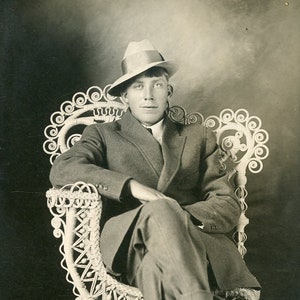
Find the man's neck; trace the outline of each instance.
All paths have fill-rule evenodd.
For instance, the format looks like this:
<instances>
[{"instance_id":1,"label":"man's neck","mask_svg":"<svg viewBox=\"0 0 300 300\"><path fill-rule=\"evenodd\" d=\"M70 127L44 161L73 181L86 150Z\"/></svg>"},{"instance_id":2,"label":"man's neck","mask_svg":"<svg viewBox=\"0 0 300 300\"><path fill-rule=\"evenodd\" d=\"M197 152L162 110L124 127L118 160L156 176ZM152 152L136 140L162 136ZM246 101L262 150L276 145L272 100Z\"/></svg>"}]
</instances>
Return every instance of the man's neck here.
<instances>
[{"instance_id":1,"label":"man's neck","mask_svg":"<svg viewBox=\"0 0 300 300\"><path fill-rule=\"evenodd\" d=\"M140 120L131 112L130 108L128 108L128 109L131 114L139 123L145 127L150 127L154 126L159 123L164 121L165 117L166 117L166 113L163 114L163 115L157 122L153 123L145 123Z\"/></svg>"},{"instance_id":2,"label":"man's neck","mask_svg":"<svg viewBox=\"0 0 300 300\"><path fill-rule=\"evenodd\" d=\"M144 122L139 121L143 126L148 128L156 125L163 122L165 118L165 117L164 115L161 119L156 122L152 124L146 123L142 123Z\"/></svg>"}]
</instances>

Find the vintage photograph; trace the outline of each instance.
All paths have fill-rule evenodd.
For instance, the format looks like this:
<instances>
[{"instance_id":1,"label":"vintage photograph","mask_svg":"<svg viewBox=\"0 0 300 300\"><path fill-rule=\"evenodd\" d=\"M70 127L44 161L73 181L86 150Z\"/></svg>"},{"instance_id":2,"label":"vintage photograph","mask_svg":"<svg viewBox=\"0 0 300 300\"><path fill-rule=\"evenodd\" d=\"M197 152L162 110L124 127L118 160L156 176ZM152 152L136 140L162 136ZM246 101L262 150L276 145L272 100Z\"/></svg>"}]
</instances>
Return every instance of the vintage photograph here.
<instances>
[{"instance_id":1,"label":"vintage photograph","mask_svg":"<svg viewBox=\"0 0 300 300\"><path fill-rule=\"evenodd\" d=\"M25 1L11 0L0 3L0 225L1 258L0 299L98 300L265 300L300 299L299 172L300 145L298 141L300 85L300 3L296 1L266 0L155 0Z\"/></svg>"}]
</instances>

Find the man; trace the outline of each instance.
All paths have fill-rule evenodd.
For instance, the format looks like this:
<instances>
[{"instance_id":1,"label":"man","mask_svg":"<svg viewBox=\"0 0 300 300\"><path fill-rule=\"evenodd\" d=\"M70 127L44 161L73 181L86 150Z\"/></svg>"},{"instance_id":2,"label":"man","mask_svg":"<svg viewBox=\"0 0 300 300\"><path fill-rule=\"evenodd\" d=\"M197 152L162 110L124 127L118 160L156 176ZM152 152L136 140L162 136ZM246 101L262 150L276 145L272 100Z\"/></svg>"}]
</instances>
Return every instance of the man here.
<instances>
[{"instance_id":1,"label":"man","mask_svg":"<svg viewBox=\"0 0 300 300\"><path fill-rule=\"evenodd\" d=\"M259 282L250 273L235 246L224 234L232 230L237 223L240 213L240 206L219 160L220 153L213 133L200 124L186 125L174 123L168 118L167 113L173 89L168 80L176 71L176 65L169 61L165 61L162 56L146 39L140 42L133 42L128 45L122 63L123 75L111 86L109 93L114 96L121 96L129 107L119 121L88 126L85 130L80 141L56 160L51 171L50 178L54 186L58 186L77 181L84 181L94 184L99 190L104 202L102 221L104 227L101 236L101 249L104 262L110 272L123 274L127 282L141 290L146 300L170 299L199 300L212 300L214 290L221 290L227 295L232 295L232 299L258 299Z\"/></svg>"}]
</instances>

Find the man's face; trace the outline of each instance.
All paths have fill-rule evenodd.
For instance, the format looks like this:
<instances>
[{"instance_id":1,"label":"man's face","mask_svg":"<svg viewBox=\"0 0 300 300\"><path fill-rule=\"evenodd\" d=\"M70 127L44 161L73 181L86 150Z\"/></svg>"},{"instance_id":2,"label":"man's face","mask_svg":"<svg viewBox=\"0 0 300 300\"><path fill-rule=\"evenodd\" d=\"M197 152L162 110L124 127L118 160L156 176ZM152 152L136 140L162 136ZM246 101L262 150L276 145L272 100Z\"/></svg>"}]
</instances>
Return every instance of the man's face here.
<instances>
[{"instance_id":1,"label":"man's face","mask_svg":"<svg viewBox=\"0 0 300 300\"><path fill-rule=\"evenodd\" d=\"M169 88L168 81L164 75L157 77L147 77L141 74L126 90L122 96L130 108L133 116L142 123L148 126L150 126L156 123L162 119L165 111L168 105L167 103L169 96L168 97Z\"/></svg>"}]
</instances>

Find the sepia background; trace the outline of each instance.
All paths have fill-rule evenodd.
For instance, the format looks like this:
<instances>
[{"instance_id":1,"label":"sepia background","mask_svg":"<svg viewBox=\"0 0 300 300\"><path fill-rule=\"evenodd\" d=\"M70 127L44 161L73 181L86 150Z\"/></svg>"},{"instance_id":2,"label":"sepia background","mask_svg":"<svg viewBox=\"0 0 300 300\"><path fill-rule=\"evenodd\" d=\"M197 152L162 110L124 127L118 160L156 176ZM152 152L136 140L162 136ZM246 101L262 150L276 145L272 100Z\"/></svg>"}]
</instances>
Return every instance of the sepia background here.
<instances>
[{"instance_id":1,"label":"sepia background","mask_svg":"<svg viewBox=\"0 0 300 300\"><path fill-rule=\"evenodd\" d=\"M276 0L169 0L129 1L89 0L7 1L0 2L0 186L0 299L74 299L70 285L65 282L65 271L61 269L58 251L59 241L53 237L50 223L51 217L46 205L45 192L50 186L48 176L50 167L49 159L42 149L44 138L43 130L48 123L51 113L59 109L61 102L69 100L75 92L85 91L92 85L104 86L114 81L120 74L120 60L129 41L137 41L147 38L163 53L166 59L174 59L180 66L180 71L171 79L175 89L172 103L182 105L189 111L199 111L205 116L218 113L225 108L245 108L253 115L259 116L270 136L268 144L270 155L264 162L264 170L257 175L249 175L247 202L249 206L247 214L251 221L246 228L248 236L246 261L251 271L257 276L263 288L262 300L300 299L299 218L299 155L300 47L300 2L295 0L286 1Z\"/></svg>"}]
</instances>

